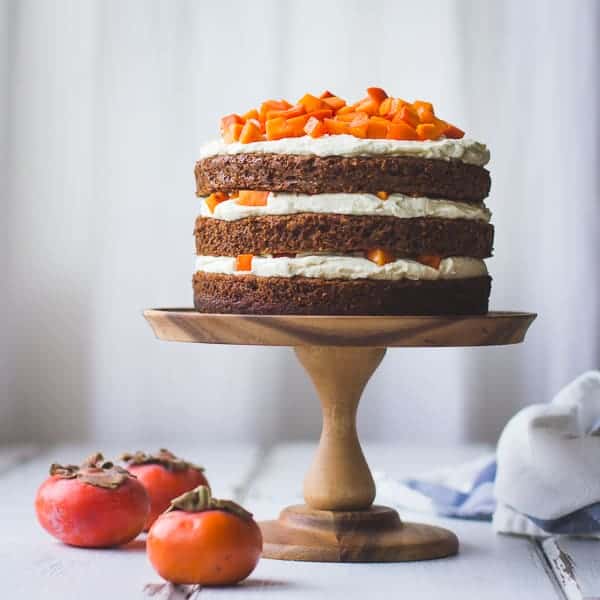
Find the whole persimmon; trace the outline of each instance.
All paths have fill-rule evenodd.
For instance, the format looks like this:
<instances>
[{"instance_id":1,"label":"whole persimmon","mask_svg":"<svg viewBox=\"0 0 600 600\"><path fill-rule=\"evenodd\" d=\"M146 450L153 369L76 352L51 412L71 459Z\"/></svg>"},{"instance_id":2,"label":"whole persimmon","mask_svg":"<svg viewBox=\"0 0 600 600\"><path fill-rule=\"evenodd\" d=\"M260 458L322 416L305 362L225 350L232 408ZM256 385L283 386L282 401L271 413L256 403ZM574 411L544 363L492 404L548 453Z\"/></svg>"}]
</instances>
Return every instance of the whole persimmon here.
<instances>
[{"instance_id":1,"label":"whole persimmon","mask_svg":"<svg viewBox=\"0 0 600 600\"><path fill-rule=\"evenodd\" d=\"M143 531L148 531L158 516L169 508L171 500L201 485L209 486L202 467L179 458L164 448L154 455L141 452L122 454L121 459L127 463L127 468L145 487L150 499L150 510Z\"/></svg>"},{"instance_id":2,"label":"whole persimmon","mask_svg":"<svg viewBox=\"0 0 600 600\"><path fill-rule=\"evenodd\" d=\"M155 521L148 534L146 547L149 560L162 578L175 584L199 584L207 586L232 585L246 578L254 569L259 560L262 549L262 534L251 514L234 502L212 498L208 487L202 486L181 496L172 502L170 508Z\"/></svg>"},{"instance_id":3,"label":"whole persimmon","mask_svg":"<svg viewBox=\"0 0 600 600\"><path fill-rule=\"evenodd\" d=\"M50 477L43 482L36 494L35 507L38 520L46 531L64 543L75 546L96 548L122 545L134 539L143 529L150 507L149 497L143 485L125 469L104 460L102 454L98 453L88 458L81 466L52 464L50 468Z\"/></svg>"}]
</instances>

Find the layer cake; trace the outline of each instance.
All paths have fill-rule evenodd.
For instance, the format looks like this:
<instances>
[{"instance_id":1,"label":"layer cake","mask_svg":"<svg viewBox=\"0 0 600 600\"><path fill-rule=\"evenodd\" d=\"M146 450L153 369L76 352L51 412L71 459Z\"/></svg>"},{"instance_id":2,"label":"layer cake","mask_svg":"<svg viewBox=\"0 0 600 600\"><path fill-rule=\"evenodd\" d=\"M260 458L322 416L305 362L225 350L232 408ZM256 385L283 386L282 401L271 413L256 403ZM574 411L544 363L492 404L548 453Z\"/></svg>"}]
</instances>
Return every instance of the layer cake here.
<instances>
[{"instance_id":1,"label":"layer cake","mask_svg":"<svg viewBox=\"0 0 600 600\"><path fill-rule=\"evenodd\" d=\"M409 102L388 96L381 88L369 88L365 98L351 105L327 91L318 97L307 94L294 105L284 101L269 101L243 115L229 115L221 121L222 139L204 145L195 167L196 191L202 202L195 226L196 268L193 280L195 310L219 313L340 315L479 314L487 312L491 281L483 259L492 255L493 233L489 211L483 202L490 190L490 174L484 167L490 158L486 145L464 138L461 130L437 117L430 102Z\"/></svg>"}]
</instances>

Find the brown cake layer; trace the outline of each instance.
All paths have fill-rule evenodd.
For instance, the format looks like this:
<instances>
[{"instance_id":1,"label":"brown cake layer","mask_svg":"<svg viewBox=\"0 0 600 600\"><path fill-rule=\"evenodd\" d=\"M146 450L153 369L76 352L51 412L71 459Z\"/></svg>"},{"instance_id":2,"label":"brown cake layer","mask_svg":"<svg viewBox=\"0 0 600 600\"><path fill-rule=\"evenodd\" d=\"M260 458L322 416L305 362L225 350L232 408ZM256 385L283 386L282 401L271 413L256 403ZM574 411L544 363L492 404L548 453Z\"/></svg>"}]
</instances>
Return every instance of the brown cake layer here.
<instances>
[{"instance_id":1,"label":"brown cake layer","mask_svg":"<svg viewBox=\"0 0 600 600\"><path fill-rule=\"evenodd\" d=\"M487 276L465 279L428 281L422 280L416 281L410 280L388 281L363 279L353 280L330 280L301 277L284 278L280 277L259 277L252 275L231 275L196 272L193 279L194 304L197 311L206 313L270 314L349 315L402 315L483 314L487 313L491 282L491 278Z\"/></svg>"},{"instance_id":2,"label":"brown cake layer","mask_svg":"<svg viewBox=\"0 0 600 600\"><path fill-rule=\"evenodd\" d=\"M292 215L251 217L232 221L203 217L197 217L195 229L197 255L232 256L248 253L257 255L282 253L321 252L343 253L358 252L374 248L383 248L399 256L435 255L442 256L468 256L478 258L488 258L492 253L494 227L486 222L462 219L446 219L429 217L407 219L385 216L365 216L311 213L301 213Z\"/></svg>"},{"instance_id":3,"label":"brown cake layer","mask_svg":"<svg viewBox=\"0 0 600 600\"><path fill-rule=\"evenodd\" d=\"M485 168L454 160L450 161L401 156L385 157L349 157L331 156L325 157L277 154L238 154L207 157L197 162L195 168L197 194L203 196L217 191L230 192L242 189L313 194L342 192L351 193L384 191L392 193L475 202L481 201L488 195L490 187L490 174Z\"/></svg>"}]
</instances>

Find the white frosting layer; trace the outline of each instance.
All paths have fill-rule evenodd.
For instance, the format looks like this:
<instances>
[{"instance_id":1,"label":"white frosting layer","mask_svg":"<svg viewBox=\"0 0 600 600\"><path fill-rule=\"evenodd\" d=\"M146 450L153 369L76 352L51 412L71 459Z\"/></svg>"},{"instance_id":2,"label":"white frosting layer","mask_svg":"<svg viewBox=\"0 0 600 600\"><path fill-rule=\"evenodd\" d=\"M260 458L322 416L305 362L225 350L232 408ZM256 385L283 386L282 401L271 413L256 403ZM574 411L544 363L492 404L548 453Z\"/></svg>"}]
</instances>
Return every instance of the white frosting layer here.
<instances>
[{"instance_id":1,"label":"white frosting layer","mask_svg":"<svg viewBox=\"0 0 600 600\"><path fill-rule=\"evenodd\" d=\"M444 139L433 141L413 141L378 139L363 139L348 135L328 135L318 138L307 136L244 144L237 142L227 144L220 140L211 141L200 148L200 159L215 155L249 153L264 153L329 156L413 156L431 159L441 159L445 160L456 159L466 163L483 166L489 161L490 156L489 151L484 144L470 139Z\"/></svg>"},{"instance_id":2,"label":"white frosting layer","mask_svg":"<svg viewBox=\"0 0 600 600\"><path fill-rule=\"evenodd\" d=\"M478 220L489 222L491 213L485 206L420 197L416 198L399 194L392 194L385 201L372 194L357 194L337 193L312 195L270 192L265 206L241 206L234 200L227 200L218 204L212 214L204 199L201 205L201 216L229 221L265 215L288 215L302 213L328 213L348 215L367 215L388 216L400 218L433 217Z\"/></svg>"},{"instance_id":3,"label":"white frosting layer","mask_svg":"<svg viewBox=\"0 0 600 600\"><path fill-rule=\"evenodd\" d=\"M196 256L196 271L233 275L246 275L250 274L262 277L292 277L297 276L328 279L365 279L398 280L404 279L419 280L458 279L482 276L488 274L485 264L482 260L465 257L453 257L443 259L438 270L409 259L400 259L382 266L378 265L364 257L347 255L299 255L294 258L288 257L253 256L251 271L236 271L234 257Z\"/></svg>"}]
</instances>

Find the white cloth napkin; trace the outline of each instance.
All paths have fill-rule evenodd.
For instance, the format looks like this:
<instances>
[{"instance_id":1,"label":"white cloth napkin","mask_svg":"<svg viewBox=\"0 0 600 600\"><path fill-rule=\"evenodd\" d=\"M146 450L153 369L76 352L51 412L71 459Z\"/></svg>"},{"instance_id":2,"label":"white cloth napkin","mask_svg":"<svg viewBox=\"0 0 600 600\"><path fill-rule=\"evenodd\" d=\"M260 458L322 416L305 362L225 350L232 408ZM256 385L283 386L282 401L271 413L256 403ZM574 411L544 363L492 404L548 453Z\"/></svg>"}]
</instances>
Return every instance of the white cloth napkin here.
<instances>
[{"instance_id":1,"label":"white cloth napkin","mask_svg":"<svg viewBox=\"0 0 600 600\"><path fill-rule=\"evenodd\" d=\"M469 519L491 519L495 532L540 536L571 534L600 537L600 371L588 371L560 391L550 403L532 405L520 411L509 421L501 435L496 454L485 456L455 468L438 470L413 479L395 480L381 473L375 474L378 491L378 502L387 502L399 507L434 512L441 515Z\"/></svg>"}]
</instances>

